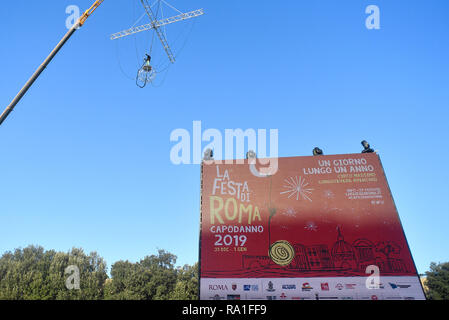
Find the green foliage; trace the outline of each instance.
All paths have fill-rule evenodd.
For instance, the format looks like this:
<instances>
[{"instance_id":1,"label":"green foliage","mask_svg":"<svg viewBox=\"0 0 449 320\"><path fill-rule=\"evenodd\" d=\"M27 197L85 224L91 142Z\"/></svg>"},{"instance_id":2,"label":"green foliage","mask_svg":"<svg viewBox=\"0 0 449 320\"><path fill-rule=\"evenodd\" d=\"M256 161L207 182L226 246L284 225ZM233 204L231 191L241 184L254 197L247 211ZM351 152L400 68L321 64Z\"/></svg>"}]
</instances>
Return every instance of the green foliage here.
<instances>
[{"instance_id":1,"label":"green foliage","mask_svg":"<svg viewBox=\"0 0 449 320\"><path fill-rule=\"evenodd\" d=\"M171 300L198 300L199 277L199 273L198 262L193 266L186 265L178 270L178 276L177 281L173 290L170 296Z\"/></svg>"},{"instance_id":2,"label":"green foliage","mask_svg":"<svg viewBox=\"0 0 449 320\"><path fill-rule=\"evenodd\" d=\"M3 255L0 259L0 299L17 300L81 300L101 299L103 295L103 289L104 283L107 277L106 270L106 264L98 254L94 252L87 255L80 249L73 248L69 253L55 252L54 250L46 251L41 247L32 246L22 249L16 249L14 253L8 252ZM70 275L65 273L66 268L71 265L76 265L80 271L80 286L83 290L67 290L65 281Z\"/></svg>"},{"instance_id":3,"label":"green foliage","mask_svg":"<svg viewBox=\"0 0 449 320\"><path fill-rule=\"evenodd\" d=\"M432 262L430 266L430 271L426 272L426 276L427 276L425 284L426 288L426 294L428 299L435 300L449 300L449 262L437 264Z\"/></svg>"},{"instance_id":4,"label":"green foliage","mask_svg":"<svg viewBox=\"0 0 449 320\"><path fill-rule=\"evenodd\" d=\"M159 250L158 255L154 255L148 256L139 262L133 264L127 261L120 261L115 263L112 267L111 271L112 281L108 284L105 296L105 299L121 300L165 300L169 299L176 285L178 276L178 271L175 267L176 260L176 256L163 250Z\"/></svg>"},{"instance_id":5,"label":"green foliage","mask_svg":"<svg viewBox=\"0 0 449 320\"><path fill-rule=\"evenodd\" d=\"M113 300L190 300L197 299L198 289L198 265L179 267L175 267L177 256L163 250L159 250L157 255L150 255L136 263L125 261L119 261L112 265L111 272L111 278L108 277L106 263L97 253L93 252L88 255L81 249L74 248L66 253L52 250L46 251L40 246L30 246L23 249L17 249L13 252L6 252L0 259L0 300L98 300L102 299ZM66 282L71 274L66 272L66 268L70 266L77 266L80 272L80 290L73 289L69 290L66 286Z\"/></svg>"}]
</instances>

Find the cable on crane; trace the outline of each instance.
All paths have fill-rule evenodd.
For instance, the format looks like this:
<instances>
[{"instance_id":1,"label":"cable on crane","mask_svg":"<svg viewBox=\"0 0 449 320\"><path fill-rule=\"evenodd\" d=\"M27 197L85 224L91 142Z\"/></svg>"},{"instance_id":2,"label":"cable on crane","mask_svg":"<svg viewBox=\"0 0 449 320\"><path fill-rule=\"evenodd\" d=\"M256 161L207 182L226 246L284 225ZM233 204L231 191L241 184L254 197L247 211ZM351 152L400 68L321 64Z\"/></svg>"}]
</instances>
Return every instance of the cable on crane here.
<instances>
[{"instance_id":1,"label":"cable on crane","mask_svg":"<svg viewBox=\"0 0 449 320\"><path fill-rule=\"evenodd\" d=\"M139 48L143 46L138 44L137 37L134 37L134 43L135 51L138 67L136 78L136 84L140 87L145 87L149 82L154 87L159 86L153 81L158 74L165 73L163 78L158 77L163 83L167 77L167 71L180 55L187 43L193 30L194 24L193 22L190 28L184 28L180 30L174 41L168 42L167 25L195 18L204 14L204 9L199 9L184 13L164 0L156 0L152 3L148 0L140 0L145 10L144 15L146 14L151 22L137 27L136 24L144 18L141 15L137 20L129 29L118 32L111 35L111 40L113 40L137 34L143 31L150 31L152 34L147 33L149 42L148 52L146 53L147 57L151 57L151 66L148 59L144 60L144 65L139 64L140 58ZM177 15L170 17L165 17L167 7L177 12ZM119 64L122 73L129 77L123 69L121 64ZM136 18L136 5L134 1L134 18ZM173 50L171 47L179 45L179 49ZM158 46L156 36L161 43ZM181 41L184 36L185 40Z\"/></svg>"}]
</instances>

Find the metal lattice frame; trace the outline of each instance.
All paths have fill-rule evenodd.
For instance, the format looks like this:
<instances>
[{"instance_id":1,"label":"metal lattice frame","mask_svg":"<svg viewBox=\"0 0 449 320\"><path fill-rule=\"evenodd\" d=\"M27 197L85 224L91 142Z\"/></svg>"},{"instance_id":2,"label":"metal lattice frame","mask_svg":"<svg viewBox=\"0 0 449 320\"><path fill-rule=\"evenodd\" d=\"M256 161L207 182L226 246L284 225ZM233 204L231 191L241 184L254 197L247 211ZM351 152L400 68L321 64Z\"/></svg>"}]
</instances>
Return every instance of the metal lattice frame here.
<instances>
[{"instance_id":1,"label":"metal lattice frame","mask_svg":"<svg viewBox=\"0 0 449 320\"><path fill-rule=\"evenodd\" d=\"M203 9L195 10L187 13L183 13L162 0L165 3L182 14L165 19L157 20L150 5L147 0L140 0L145 10L146 15L148 16L151 22L148 24L130 28L111 35L110 39L113 40L121 38L141 32L151 30L155 31L171 63L175 63L175 57L171 49L164 33L159 29L163 26L171 24L177 22L197 17L203 15L204 13Z\"/></svg>"},{"instance_id":2,"label":"metal lattice frame","mask_svg":"<svg viewBox=\"0 0 449 320\"><path fill-rule=\"evenodd\" d=\"M150 5L147 0L141 0L142 5L143 5L148 16L159 39L171 63L175 63L175 58L173 53L164 34L163 33L156 24L157 22Z\"/></svg>"},{"instance_id":3,"label":"metal lattice frame","mask_svg":"<svg viewBox=\"0 0 449 320\"><path fill-rule=\"evenodd\" d=\"M152 23L134 27L118 32L111 35L110 40L114 40L128 36L145 31L148 31L154 28L155 26L159 28L160 27L171 24L177 22L193 18L204 15L204 9L199 9L189 12L185 13L175 16L160 20L155 22L155 24Z\"/></svg>"}]
</instances>

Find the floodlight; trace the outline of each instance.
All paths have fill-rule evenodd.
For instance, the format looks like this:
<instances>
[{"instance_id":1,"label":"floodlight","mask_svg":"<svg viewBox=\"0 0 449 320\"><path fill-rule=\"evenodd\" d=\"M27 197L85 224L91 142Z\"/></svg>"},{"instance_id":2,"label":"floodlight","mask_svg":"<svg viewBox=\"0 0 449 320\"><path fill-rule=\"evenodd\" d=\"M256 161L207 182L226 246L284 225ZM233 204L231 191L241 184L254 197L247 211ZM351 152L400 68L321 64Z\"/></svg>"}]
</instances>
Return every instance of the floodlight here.
<instances>
[{"instance_id":1,"label":"floodlight","mask_svg":"<svg viewBox=\"0 0 449 320\"><path fill-rule=\"evenodd\" d=\"M365 140L364 139L361 143L364 149L362 152L363 153L373 153L375 152L374 149L371 148L369 143Z\"/></svg>"},{"instance_id":2,"label":"floodlight","mask_svg":"<svg viewBox=\"0 0 449 320\"><path fill-rule=\"evenodd\" d=\"M314 156L318 156L323 155L323 153L322 149L321 149L317 147L313 149L313 154Z\"/></svg>"}]
</instances>

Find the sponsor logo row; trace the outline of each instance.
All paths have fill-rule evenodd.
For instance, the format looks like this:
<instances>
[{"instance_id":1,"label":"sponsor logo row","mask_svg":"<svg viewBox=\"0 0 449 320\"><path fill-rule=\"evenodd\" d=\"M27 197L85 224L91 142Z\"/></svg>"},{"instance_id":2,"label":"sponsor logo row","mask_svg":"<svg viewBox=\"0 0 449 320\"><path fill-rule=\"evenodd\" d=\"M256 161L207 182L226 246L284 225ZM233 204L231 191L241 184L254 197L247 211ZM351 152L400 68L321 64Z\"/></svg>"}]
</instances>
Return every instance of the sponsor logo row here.
<instances>
[{"instance_id":1,"label":"sponsor logo row","mask_svg":"<svg viewBox=\"0 0 449 320\"><path fill-rule=\"evenodd\" d=\"M269 292L273 292L281 290L295 290L299 287L303 292L318 291L330 291L334 286L330 286L328 282L321 282L318 288L314 288L309 282L303 282L297 285L292 283L288 284L283 284L277 288L274 285L272 281L269 281L263 291ZM228 292L233 291L238 291L242 290L246 292L257 292L261 289L259 284L245 284L241 285L234 283L229 285L227 284L209 284L208 288L210 292L217 291L224 291ZM358 284L354 283L337 283L334 287L338 291L347 290L353 290L357 288ZM398 283L388 282L387 286L394 290L399 289L406 289L412 286L409 284L404 284ZM386 285L380 284L378 289L384 289Z\"/></svg>"},{"instance_id":2,"label":"sponsor logo row","mask_svg":"<svg viewBox=\"0 0 449 320\"><path fill-rule=\"evenodd\" d=\"M233 294L221 295L217 294L208 298L211 300L239 300L243 299L248 300L305 300L380 300L378 299L387 300L415 300L415 297L411 296L407 296L401 297L402 296L367 295L345 296L332 296L320 295L317 293L313 296L296 296L294 295L290 296L284 293L280 294L282 295L252 296L244 295L243 297L238 294Z\"/></svg>"}]
</instances>

